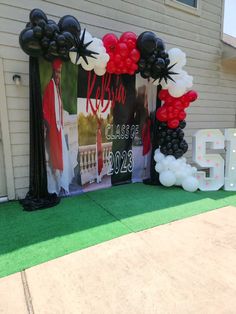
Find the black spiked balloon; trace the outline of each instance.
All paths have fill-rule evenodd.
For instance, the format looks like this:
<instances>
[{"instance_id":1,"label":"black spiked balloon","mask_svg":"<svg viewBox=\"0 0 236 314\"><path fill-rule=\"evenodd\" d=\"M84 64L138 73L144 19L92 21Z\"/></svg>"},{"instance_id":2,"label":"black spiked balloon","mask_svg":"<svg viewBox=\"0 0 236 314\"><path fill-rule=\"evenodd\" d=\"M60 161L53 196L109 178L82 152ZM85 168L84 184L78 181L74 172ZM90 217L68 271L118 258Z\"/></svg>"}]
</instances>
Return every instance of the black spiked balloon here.
<instances>
[{"instance_id":1,"label":"black spiked balloon","mask_svg":"<svg viewBox=\"0 0 236 314\"><path fill-rule=\"evenodd\" d=\"M85 38L85 34L86 30L84 29L81 39L75 38L75 46L69 50L72 52L76 52L77 53L76 58L76 64L80 58L84 58L83 59L87 65L88 63L87 57L95 58L96 60L96 56L93 56L98 54L98 53L88 49L88 46L93 42L91 41L87 43L84 43Z\"/></svg>"},{"instance_id":2,"label":"black spiked balloon","mask_svg":"<svg viewBox=\"0 0 236 314\"><path fill-rule=\"evenodd\" d=\"M176 63L170 66L166 66L162 68L161 73L159 79L159 83L164 79L167 84L167 80L169 79L174 82L176 81L170 76L173 75L177 75L178 73L171 71L170 71L176 64ZM155 79L154 81L156 81Z\"/></svg>"}]
</instances>

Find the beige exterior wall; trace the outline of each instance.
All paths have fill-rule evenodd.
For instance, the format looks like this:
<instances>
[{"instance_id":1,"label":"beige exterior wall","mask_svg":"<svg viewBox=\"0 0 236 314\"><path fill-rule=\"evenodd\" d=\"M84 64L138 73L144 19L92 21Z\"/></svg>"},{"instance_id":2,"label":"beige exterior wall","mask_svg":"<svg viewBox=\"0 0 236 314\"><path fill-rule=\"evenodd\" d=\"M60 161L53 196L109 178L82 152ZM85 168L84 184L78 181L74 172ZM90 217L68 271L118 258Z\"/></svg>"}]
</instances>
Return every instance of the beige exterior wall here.
<instances>
[{"instance_id":1,"label":"beige exterior wall","mask_svg":"<svg viewBox=\"0 0 236 314\"><path fill-rule=\"evenodd\" d=\"M3 0L0 5L0 56L3 60L3 65L10 134L10 140L14 173L14 179L13 183L16 193L16 198L23 197L27 191L29 170L29 113L28 96L29 92L28 85L28 56L23 53L19 47L18 36L28 20L30 10L36 7L41 8L50 18L57 20L62 16L68 14L74 15L94 36L101 37L108 32L113 32L120 34L125 31L132 31L139 34L145 30L153 31L166 42L167 48L178 47L187 53L187 71L194 76L194 89L199 92L199 100L188 109L186 136L189 146L187 156L191 158L191 149L192 135L197 129L208 128L229 128L235 126L236 93L236 68L224 69L221 64L222 47L221 36L223 5L223 0L201 0L201 6L200 15L195 15L167 4L172 1L160 0L92 0L88 1L82 0L20 0L13 0L9 1ZM22 76L22 86L18 87L14 85L12 77L16 72Z\"/></svg>"}]
</instances>

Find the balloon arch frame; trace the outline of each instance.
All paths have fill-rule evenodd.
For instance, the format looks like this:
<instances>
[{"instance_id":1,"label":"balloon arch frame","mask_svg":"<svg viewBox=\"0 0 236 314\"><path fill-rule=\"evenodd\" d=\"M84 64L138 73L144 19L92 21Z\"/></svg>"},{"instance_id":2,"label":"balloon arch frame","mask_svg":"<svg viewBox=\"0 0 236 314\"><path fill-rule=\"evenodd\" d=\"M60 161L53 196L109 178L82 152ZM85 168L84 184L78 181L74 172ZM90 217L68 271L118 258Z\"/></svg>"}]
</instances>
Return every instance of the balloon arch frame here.
<instances>
[{"instance_id":1,"label":"balloon arch frame","mask_svg":"<svg viewBox=\"0 0 236 314\"><path fill-rule=\"evenodd\" d=\"M186 64L186 54L178 48L173 48L167 51L164 42L151 31L145 31L138 36L132 32L125 32L118 38L115 34L109 33L104 35L102 39L94 37L85 29L81 30L80 22L73 16L67 14L61 18L58 23L47 18L46 14L41 9L33 9L29 16L29 21L19 35L19 42L23 51L30 56L30 98L31 124L37 125L37 129L31 130L30 147L40 146L38 151L30 154L30 190L23 204L26 209L32 210L32 202L38 207L39 200L42 200L42 207L52 206L59 201L57 197L47 193L45 185L45 168L44 145L43 141L38 139L42 133L42 127L38 118L43 116L37 98L40 97L38 57L42 57L51 63L58 58L65 62L69 61L80 66L87 71L94 71L96 75L101 76L107 73L120 75L124 74L133 75L139 73L144 78L152 81L154 85L158 86L158 96L160 105L156 112L156 118L154 131L155 143L153 147L154 167L159 176L158 180L152 178L151 183L158 182L166 186L181 185L185 190L193 192L198 189L198 182L196 176L197 169L187 164L186 159L182 156L188 151L188 145L184 138L184 131L186 114L185 110L189 107L190 103L196 100L198 96L196 92L190 89L193 84L193 78L183 69ZM37 110L38 117L34 116Z\"/></svg>"}]
</instances>

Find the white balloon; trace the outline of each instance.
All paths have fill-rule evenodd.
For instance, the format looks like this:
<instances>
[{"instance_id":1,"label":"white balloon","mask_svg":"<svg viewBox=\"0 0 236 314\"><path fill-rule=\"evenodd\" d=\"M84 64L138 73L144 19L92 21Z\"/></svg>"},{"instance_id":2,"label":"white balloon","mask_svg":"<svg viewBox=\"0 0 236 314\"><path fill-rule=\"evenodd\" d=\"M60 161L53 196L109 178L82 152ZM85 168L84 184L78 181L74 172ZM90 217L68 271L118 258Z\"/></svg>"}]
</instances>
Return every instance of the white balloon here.
<instances>
[{"instance_id":1,"label":"white balloon","mask_svg":"<svg viewBox=\"0 0 236 314\"><path fill-rule=\"evenodd\" d=\"M94 69L94 73L95 71L96 75L101 76L105 74L106 72L106 68L102 68L95 66Z\"/></svg>"},{"instance_id":2,"label":"white balloon","mask_svg":"<svg viewBox=\"0 0 236 314\"><path fill-rule=\"evenodd\" d=\"M155 167L156 172L161 173L163 171L163 167L162 163L157 163Z\"/></svg>"},{"instance_id":3,"label":"white balloon","mask_svg":"<svg viewBox=\"0 0 236 314\"><path fill-rule=\"evenodd\" d=\"M93 38L91 34L86 30L85 32L84 43L87 43L93 40ZM82 29L80 38L82 38L83 33L84 29L83 31Z\"/></svg>"},{"instance_id":4,"label":"white balloon","mask_svg":"<svg viewBox=\"0 0 236 314\"><path fill-rule=\"evenodd\" d=\"M182 185L182 181L183 181L182 177L176 177L176 180L175 185L177 186L181 186Z\"/></svg>"},{"instance_id":5,"label":"white balloon","mask_svg":"<svg viewBox=\"0 0 236 314\"><path fill-rule=\"evenodd\" d=\"M97 46L104 47L103 42L101 39L94 37L93 40L93 42L95 42Z\"/></svg>"},{"instance_id":6,"label":"white balloon","mask_svg":"<svg viewBox=\"0 0 236 314\"><path fill-rule=\"evenodd\" d=\"M94 66L93 63L92 65L90 61L87 65L86 63L83 59L81 62L81 66L82 66L84 70L89 71L93 70Z\"/></svg>"},{"instance_id":7,"label":"white balloon","mask_svg":"<svg viewBox=\"0 0 236 314\"><path fill-rule=\"evenodd\" d=\"M69 52L69 56L72 63L75 64L76 64L76 59L77 53L75 52Z\"/></svg>"},{"instance_id":8,"label":"white balloon","mask_svg":"<svg viewBox=\"0 0 236 314\"><path fill-rule=\"evenodd\" d=\"M100 59L106 63L110 60L110 57L108 53L107 55L106 51L104 54L103 52L100 56Z\"/></svg>"},{"instance_id":9,"label":"white balloon","mask_svg":"<svg viewBox=\"0 0 236 314\"><path fill-rule=\"evenodd\" d=\"M174 156L170 155L168 155L167 157L166 155L166 160L170 163L175 161L176 160Z\"/></svg>"},{"instance_id":10,"label":"white balloon","mask_svg":"<svg viewBox=\"0 0 236 314\"><path fill-rule=\"evenodd\" d=\"M176 173L176 172L178 168L176 161L177 160L170 162L169 165L169 169L175 173Z\"/></svg>"},{"instance_id":11,"label":"white balloon","mask_svg":"<svg viewBox=\"0 0 236 314\"><path fill-rule=\"evenodd\" d=\"M76 61L77 53L75 52L69 52L69 56L72 63L77 65L81 64L82 58L79 58L79 59L76 64Z\"/></svg>"},{"instance_id":12,"label":"white balloon","mask_svg":"<svg viewBox=\"0 0 236 314\"><path fill-rule=\"evenodd\" d=\"M186 178L185 178L182 183L182 185L183 189L189 192L194 192L198 189L199 185L199 182L195 177L191 176Z\"/></svg>"},{"instance_id":13,"label":"white balloon","mask_svg":"<svg viewBox=\"0 0 236 314\"><path fill-rule=\"evenodd\" d=\"M181 81L178 80L178 81L170 86L168 90L171 96L175 97L177 98L182 96L186 93L187 89L185 85L181 83L183 82Z\"/></svg>"},{"instance_id":14,"label":"white balloon","mask_svg":"<svg viewBox=\"0 0 236 314\"><path fill-rule=\"evenodd\" d=\"M167 187L173 186L175 184L176 180L175 174L171 171L167 170L168 171L164 171L160 173L159 179L161 184Z\"/></svg>"},{"instance_id":15,"label":"white balloon","mask_svg":"<svg viewBox=\"0 0 236 314\"><path fill-rule=\"evenodd\" d=\"M165 155L160 152L155 152L154 157L154 159L157 163L158 162L162 161L165 157Z\"/></svg>"},{"instance_id":16,"label":"white balloon","mask_svg":"<svg viewBox=\"0 0 236 314\"><path fill-rule=\"evenodd\" d=\"M169 50L168 53L170 61L170 65L172 65L176 63L179 67L183 67L186 63L186 55L181 49L177 48L173 48Z\"/></svg>"},{"instance_id":17,"label":"white balloon","mask_svg":"<svg viewBox=\"0 0 236 314\"><path fill-rule=\"evenodd\" d=\"M169 170L169 164L168 159L167 161L165 157L162 161L163 169L165 170Z\"/></svg>"}]
</instances>

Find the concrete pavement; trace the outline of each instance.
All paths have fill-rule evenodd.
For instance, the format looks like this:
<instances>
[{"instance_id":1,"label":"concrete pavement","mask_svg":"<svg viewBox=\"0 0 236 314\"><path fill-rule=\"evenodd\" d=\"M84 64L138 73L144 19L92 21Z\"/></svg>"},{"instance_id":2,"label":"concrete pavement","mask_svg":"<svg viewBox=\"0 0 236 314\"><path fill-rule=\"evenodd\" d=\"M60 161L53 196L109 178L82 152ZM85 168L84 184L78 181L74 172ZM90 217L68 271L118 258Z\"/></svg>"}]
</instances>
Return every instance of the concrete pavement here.
<instances>
[{"instance_id":1,"label":"concrete pavement","mask_svg":"<svg viewBox=\"0 0 236 314\"><path fill-rule=\"evenodd\" d=\"M226 207L206 213L137 233L127 235L74 253L37 266L20 273L0 279L0 313L9 314L33 313L38 314L107 314L153 314L184 313L225 314L236 313L236 207Z\"/></svg>"}]
</instances>

